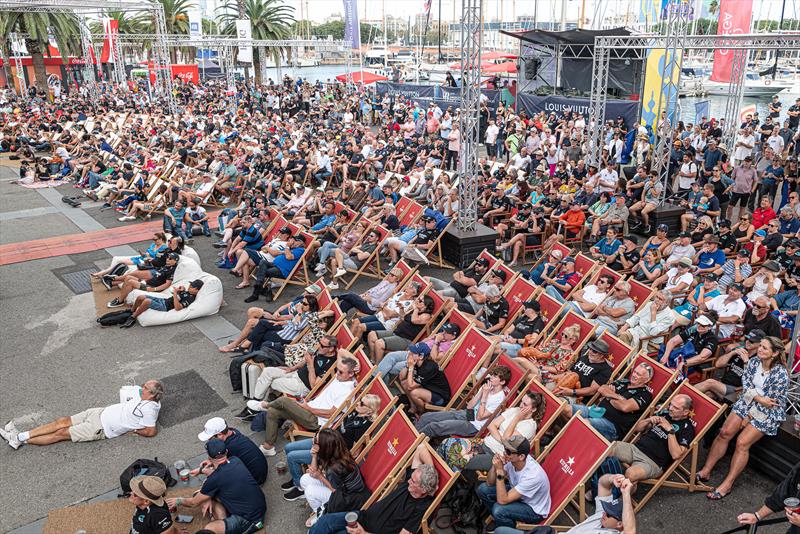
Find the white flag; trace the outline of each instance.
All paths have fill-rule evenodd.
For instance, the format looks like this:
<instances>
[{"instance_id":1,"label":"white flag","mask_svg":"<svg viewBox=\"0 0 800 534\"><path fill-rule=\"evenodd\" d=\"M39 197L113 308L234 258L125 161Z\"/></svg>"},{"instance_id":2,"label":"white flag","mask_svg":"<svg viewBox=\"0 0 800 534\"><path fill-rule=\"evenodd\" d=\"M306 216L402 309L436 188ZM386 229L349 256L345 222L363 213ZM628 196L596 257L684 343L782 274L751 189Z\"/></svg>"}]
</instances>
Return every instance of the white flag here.
<instances>
[{"instance_id":1,"label":"white flag","mask_svg":"<svg viewBox=\"0 0 800 534\"><path fill-rule=\"evenodd\" d=\"M238 19L236 22L237 38L244 40L252 40L252 34L251 21L248 19ZM239 48L237 60L243 63L252 63L253 59L252 46L248 44L244 46L240 45Z\"/></svg>"}]
</instances>

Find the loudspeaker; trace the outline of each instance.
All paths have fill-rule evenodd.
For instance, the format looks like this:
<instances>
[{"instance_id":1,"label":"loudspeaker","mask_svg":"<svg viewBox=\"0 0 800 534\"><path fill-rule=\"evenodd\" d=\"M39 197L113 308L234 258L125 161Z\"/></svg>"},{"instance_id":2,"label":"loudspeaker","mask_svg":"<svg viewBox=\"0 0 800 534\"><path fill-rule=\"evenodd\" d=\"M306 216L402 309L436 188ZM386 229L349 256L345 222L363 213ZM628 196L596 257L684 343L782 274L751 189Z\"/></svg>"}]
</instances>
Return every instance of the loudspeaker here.
<instances>
[{"instance_id":1,"label":"loudspeaker","mask_svg":"<svg viewBox=\"0 0 800 534\"><path fill-rule=\"evenodd\" d=\"M541 59L538 57L533 57L525 60L525 80L532 80L537 76L539 67L541 66Z\"/></svg>"}]
</instances>

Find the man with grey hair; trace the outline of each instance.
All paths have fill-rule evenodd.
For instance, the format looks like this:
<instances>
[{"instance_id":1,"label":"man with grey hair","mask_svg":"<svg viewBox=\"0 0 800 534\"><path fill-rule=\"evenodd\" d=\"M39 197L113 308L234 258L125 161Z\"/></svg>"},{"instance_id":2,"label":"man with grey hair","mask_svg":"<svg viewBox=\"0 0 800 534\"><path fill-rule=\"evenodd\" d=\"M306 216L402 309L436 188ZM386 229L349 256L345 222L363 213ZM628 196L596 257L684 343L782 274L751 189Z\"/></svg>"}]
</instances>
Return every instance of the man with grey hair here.
<instances>
[{"instance_id":1,"label":"man with grey hair","mask_svg":"<svg viewBox=\"0 0 800 534\"><path fill-rule=\"evenodd\" d=\"M638 422L633 429L640 435L634 444L621 441L613 441L608 455L616 457L622 462L629 465L624 475L634 484L641 480L658 478L672 463L683 455L694 439L695 433L694 426L689 417L693 404L691 396L684 394L678 394L671 399L668 406L664 407L654 415Z\"/></svg>"},{"instance_id":2,"label":"man with grey hair","mask_svg":"<svg viewBox=\"0 0 800 534\"><path fill-rule=\"evenodd\" d=\"M13 449L17 449L23 444L44 446L63 441L84 442L113 438L129 433L151 438L157 434L156 422L158 417L164 392L163 384L157 380L149 380L141 386L123 386L119 393L120 402L103 408L91 408L70 417L63 417L25 432L19 432L12 420L0 431L0 435Z\"/></svg>"},{"instance_id":3,"label":"man with grey hair","mask_svg":"<svg viewBox=\"0 0 800 534\"><path fill-rule=\"evenodd\" d=\"M625 321L632 316L636 308L636 305L629 295L631 287L629 282L622 280L616 283L608 296L599 304L595 308L590 317L593 316L597 322L597 328L595 333L598 337L603 331L608 331L609 333L616 334Z\"/></svg>"},{"instance_id":4,"label":"man with grey hair","mask_svg":"<svg viewBox=\"0 0 800 534\"><path fill-rule=\"evenodd\" d=\"M439 484L438 474L433 465L416 460L406 474L407 479L386 496L372 504L365 510L354 512L324 513L309 531L309 534L329 534L345 532L349 534L366 534L370 533L391 534L413 534L419 530L423 516L432 503ZM356 526L348 527L345 517L350 513L358 514Z\"/></svg>"},{"instance_id":5,"label":"man with grey hair","mask_svg":"<svg viewBox=\"0 0 800 534\"><path fill-rule=\"evenodd\" d=\"M625 321L616 334L624 341L636 349L640 348L641 338L650 337L649 343L659 345L664 342L662 337L656 337L669 331L673 324L674 318L670 305L672 298L671 294L665 290L660 290L655 294L654 298Z\"/></svg>"}]
</instances>

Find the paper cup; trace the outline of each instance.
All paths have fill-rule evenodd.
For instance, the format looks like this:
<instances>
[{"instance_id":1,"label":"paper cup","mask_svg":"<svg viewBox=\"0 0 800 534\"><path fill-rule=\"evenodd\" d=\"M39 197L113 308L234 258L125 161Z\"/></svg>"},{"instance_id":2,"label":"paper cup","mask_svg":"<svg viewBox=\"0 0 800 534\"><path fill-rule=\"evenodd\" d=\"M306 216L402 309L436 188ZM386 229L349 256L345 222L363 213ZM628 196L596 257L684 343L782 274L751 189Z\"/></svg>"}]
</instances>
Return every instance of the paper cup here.
<instances>
[{"instance_id":1,"label":"paper cup","mask_svg":"<svg viewBox=\"0 0 800 534\"><path fill-rule=\"evenodd\" d=\"M276 471L278 475L283 475L287 472L288 468L286 462L280 461L276 463Z\"/></svg>"},{"instance_id":2,"label":"paper cup","mask_svg":"<svg viewBox=\"0 0 800 534\"><path fill-rule=\"evenodd\" d=\"M347 526L352 528L356 526L358 522L358 513L356 512L350 511L352 512L348 512L345 516L345 520L347 524Z\"/></svg>"},{"instance_id":3,"label":"paper cup","mask_svg":"<svg viewBox=\"0 0 800 534\"><path fill-rule=\"evenodd\" d=\"M188 481L190 477L190 470L185 468L179 472L180 481L184 482L188 482Z\"/></svg>"}]
</instances>

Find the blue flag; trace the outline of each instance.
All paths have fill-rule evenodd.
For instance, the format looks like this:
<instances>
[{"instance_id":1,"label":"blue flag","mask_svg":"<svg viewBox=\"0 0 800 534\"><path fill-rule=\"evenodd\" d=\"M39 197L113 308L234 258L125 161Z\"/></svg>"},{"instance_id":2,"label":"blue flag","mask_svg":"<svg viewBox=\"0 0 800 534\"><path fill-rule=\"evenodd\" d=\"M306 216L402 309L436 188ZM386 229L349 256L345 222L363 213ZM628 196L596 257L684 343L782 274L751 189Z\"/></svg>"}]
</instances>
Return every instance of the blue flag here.
<instances>
[{"instance_id":1,"label":"blue flag","mask_svg":"<svg viewBox=\"0 0 800 534\"><path fill-rule=\"evenodd\" d=\"M702 117L708 117L710 110L710 104L708 100L704 100L706 101L695 102L695 124L700 124L702 120Z\"/></svg>"},{"instance_id":2,"label":"blue flag","mask_svg":"<svg viewBox=\"0 0 800 534\"><path fill-rule=\"evenodd\" d=\"M352 49L360 49L361 44L360 37L360 27L357 6L357 0L343 0L344 4L344 20L345 24L344 37L344 41L350 43Z\"/></svg>"}]
</instances>

